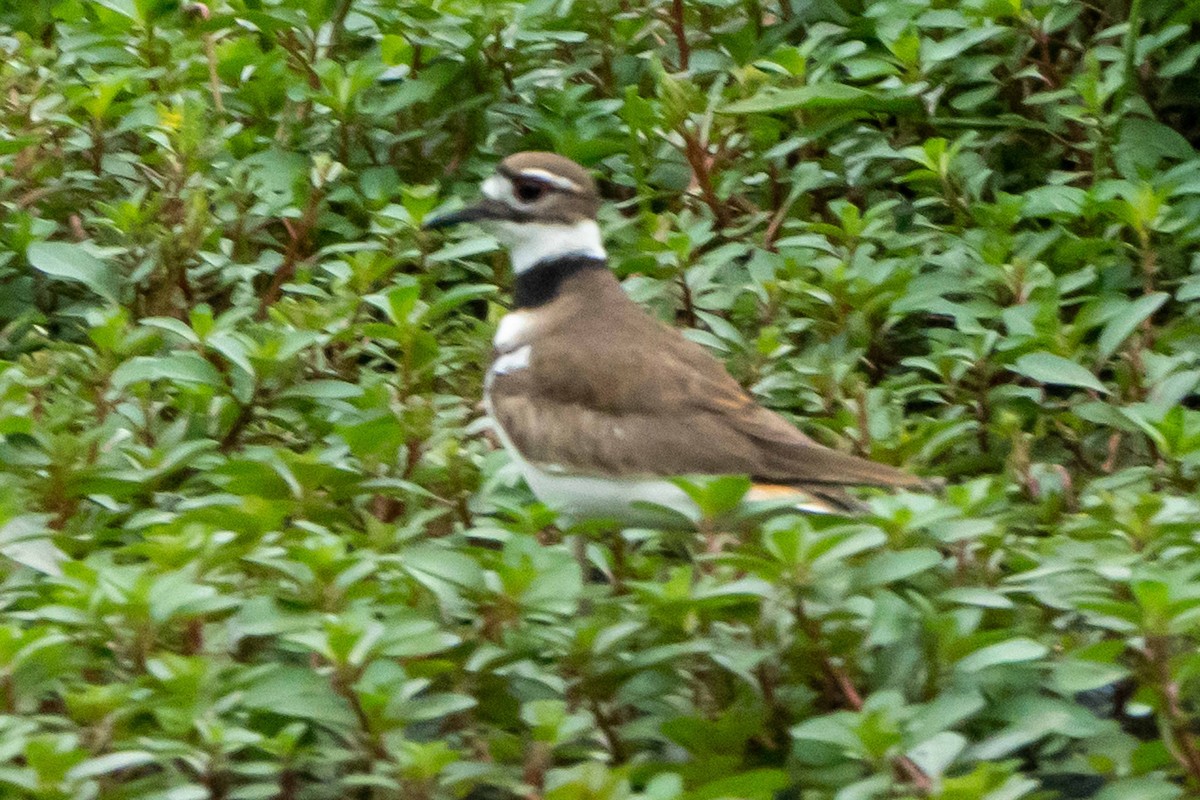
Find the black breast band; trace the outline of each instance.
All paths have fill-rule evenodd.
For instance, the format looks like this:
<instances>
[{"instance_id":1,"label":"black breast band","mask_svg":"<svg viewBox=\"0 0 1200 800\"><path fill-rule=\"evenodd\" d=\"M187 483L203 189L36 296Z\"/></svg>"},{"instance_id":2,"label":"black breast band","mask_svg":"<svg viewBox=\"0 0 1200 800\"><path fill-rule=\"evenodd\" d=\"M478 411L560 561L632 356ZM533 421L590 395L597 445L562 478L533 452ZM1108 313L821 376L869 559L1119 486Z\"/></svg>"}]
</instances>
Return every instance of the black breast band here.
<instances>
[{"instance_id":1,"label":"black breast band","mask_svg":"<svg viewBox=\"0 0 1200 800\"><path fill-rule=\"evenodd\" d=\"M525 309L538 307L552 301L557 295L564 280L584 270L597 269L607 269L606 259L580 254L568 255L540 261L515 277L515 309Z\"/></svg>"}]
</instances>

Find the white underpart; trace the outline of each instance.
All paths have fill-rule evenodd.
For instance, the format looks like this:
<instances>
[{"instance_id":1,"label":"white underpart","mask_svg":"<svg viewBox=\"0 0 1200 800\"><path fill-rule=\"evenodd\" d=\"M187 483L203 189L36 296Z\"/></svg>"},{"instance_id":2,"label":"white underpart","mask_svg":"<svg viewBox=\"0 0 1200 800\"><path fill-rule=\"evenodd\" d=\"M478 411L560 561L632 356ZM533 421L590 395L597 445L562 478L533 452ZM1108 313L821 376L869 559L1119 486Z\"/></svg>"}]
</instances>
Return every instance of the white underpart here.
<instances>
[{"instance_id":1,"label":"white underpart","mask_svg":"<svg viewBox=\"0 0 1200 800\"><path fill-rule=\"evenodd\" d=\"M665 508L695 523L701 518L700 510L684 490L668 479L648 478L626 478L573 474L556 465L540 465L526 461L495 423L497 433L530 488L540 501L569 519L580 520L599 518L613 518L630 525L663 526L678 522ZM745 499L751 508L769 509L774 513L785 511L823 514L831 512L829 505L798 492L796 502L786 502L777 497L766 500L752 489Z\"/></svg>"},{"instance_id":2,"label":"white underpart","mask_svg":"<svg viewBox=\"0 0 1200 800\"><path fill-rule=\"evenodd\" d=\"M494 349L502 353L512 350L524 343L532 332L533 322L528 312L522 311L514 311L504 316L500 321L493 340Z\"/></svg>"},{"instance_id":3,"label":"white underpart","mask_svg":"<svg viewBox=\"0 0 1200 800\"><path fill-rule=\"evenodd\" d=\"M497 238L509 247L512 266L515 273L520 274L541 261L572 255L581 255L601 259L606 258L599 227L594 220L582 220L571 224L497 222L495 226Z\"/></svg>"},{"instance_id":4,"label":"white underpart","mask_svg":"<svg viewBox=\"0 0 1200 800\"><path fill-rule=\"evenodd\" d=\"M613 518L629 524L653 526L670 525L673 515L657 507L664 507L689 520L699 519L698 508L681 488L665 479L612 478L562 473L546 469L514 456L528 485L541 502L569 518L580 520L600 518Z\"/></svg>"},{"instance_id":5,"label":"white underpart","mask_svg":"<svg viewBox=\"0 0 1200 800\"><path fill-rule=\"evenodd\" d=\"M659 505L693 520L697 518L697 508L684 491L670 481L662 479L610 478L569 473L557 465L539 465L526 460L496 420L489 392L485 393L484 404L493 429L523 478L540 501L569 519L614 518L628 524L663 525L673 521L670 513L654 508Z\"/></svg>"},{"instance_id":6,"label":"white underpart","mask_svg":"<svg viewBox=\"0 0 1200 800\"><path fill-rule=\"evenodd\" d=\"M491 369L493 373L499 375L512 373L524 369L529 366L532 349L531 345L527 344L498 357L493 363Z\"/></svg>"},{"instance_id":7,"label":"white underpart","mask_svg":"<svg viewBox=\"0 0 1200 800\"><path fill-rule=\"evenodd\" d=\"M528 312L517 311L505 315L500 322L493 340L494 348L498 355L493 361L485 377L484 387L486 395L497 376L512 373L529 367L533 346L527 342L532 335L533 325Z\"/></svg>"},{"instance_id":8,"label":"white underpart","mask_svg":"<svg viewBox=\"0 0 1200 800\"><path fill-rule=\"evenodd\" d=\"M642 525L650 527L672 526L682 521L676 515L696 523L701 517L699 509L683 489L667 479L606 477L570 473L562 466L536 464L525 459L492 416L490 399L484 401L494 430L523 478L539 501L558 512L569 521L611 518L630 525ZM800 492L798 502L788 503L774 497L767 503L752 490L745 500L750 504L759 503L776 511L788 510L809 513L830 513L828 504L806 498Z\"/></svg>"}]
</instances>

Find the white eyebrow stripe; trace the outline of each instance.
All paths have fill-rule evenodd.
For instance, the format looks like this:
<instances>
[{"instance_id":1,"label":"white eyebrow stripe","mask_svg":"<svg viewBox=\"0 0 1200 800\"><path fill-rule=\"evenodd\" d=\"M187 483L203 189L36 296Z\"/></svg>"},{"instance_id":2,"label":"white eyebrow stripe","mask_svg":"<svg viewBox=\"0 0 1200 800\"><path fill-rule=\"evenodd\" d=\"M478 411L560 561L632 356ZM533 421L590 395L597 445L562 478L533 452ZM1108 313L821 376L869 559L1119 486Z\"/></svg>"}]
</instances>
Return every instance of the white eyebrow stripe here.
<instances>
[{"instance_id":1,"label":"white eyebrow stripe","mask_svg":"<svg viewBox=\"0 0 1200 800\"><path fill-rule=\"evenodd\" d=\"M528 168L520 171L520 175L544 181L562 189L573 191L580 191L582 188L578 183L563 176L538 168Z\"/></svg>"}]
</instances>

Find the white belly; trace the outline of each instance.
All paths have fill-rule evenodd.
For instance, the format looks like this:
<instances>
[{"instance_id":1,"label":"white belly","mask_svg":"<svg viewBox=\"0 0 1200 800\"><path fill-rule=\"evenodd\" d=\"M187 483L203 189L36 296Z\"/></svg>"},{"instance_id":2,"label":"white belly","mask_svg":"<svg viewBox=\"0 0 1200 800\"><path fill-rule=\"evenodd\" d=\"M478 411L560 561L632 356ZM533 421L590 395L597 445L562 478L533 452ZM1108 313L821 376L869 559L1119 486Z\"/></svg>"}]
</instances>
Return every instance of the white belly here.
<instances>
[{"instance_id":1,"label":"white belly","mask_svg":"<svg viewBox=\"0 0 1200 800\"><path fill-rule=\"evenodd\" d=\"M698 517L698 509L685 492L671 481L661 479L615 478L561 473L542 469L521 459L519 454L513 454L526 481L539 500L572 521L611 518L626 524L670 527L691 526Z\"/></svg>"},{"instance_id":2,"label":"white belly","mask_svg":"<svg viewBox=\"0 0 1200 800\"><path fill-rule=\"evenodd\" d=\"M489 395L485 389L484 403L492 428L537 499L570 521L610 518L631 525L673 527L698 519L698 508L681 488L666 479L611 478L599 476L572 474L558 468L545 468L526 460L494 418ZM500 370L492 369L484 382L486 387Z\"/></svg>"}]
</instances>

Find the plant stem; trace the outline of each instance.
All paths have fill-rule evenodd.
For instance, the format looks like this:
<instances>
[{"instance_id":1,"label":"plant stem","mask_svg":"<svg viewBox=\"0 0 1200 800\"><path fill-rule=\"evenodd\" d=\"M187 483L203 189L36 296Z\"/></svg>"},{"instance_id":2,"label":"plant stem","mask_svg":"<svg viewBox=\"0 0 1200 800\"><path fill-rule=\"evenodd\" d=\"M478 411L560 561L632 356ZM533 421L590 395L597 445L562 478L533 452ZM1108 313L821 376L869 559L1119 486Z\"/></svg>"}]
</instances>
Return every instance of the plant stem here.
<instances>
[{"instance_id":1,"label":"plant stem","mask_svg":"<svg viewBox=\"0 0 1200 800\"><path fill-rule=\"evenodd\" d=\"M1110 155L1120 147L1120 129L1119 124L1128 97L1136 81L1136 53L1142 18L1142 0L1131 0L1127 20L1127 28L1123 45L1123 79L1112 95L1111 113L1115 118L1116 127L1111 138L1105 127L1100 129L1101 140L1097 148L1096 160L1093 166L1093 181L1098 178L1103 168L1107 167Z\"/></svg>"},{"instance_id":2,"label":"plant stem","mask_svg":"<svg viewBox=\"0 0 1200 800\"><path fill-rule=\"evenodd\" d=\"M848 706L855 712L861 711L864 706L863 694L856 686L848 670L842 665L836 662L824 645L820 622L807 615L802 598L796 598L795 611L800 628L804 631L815 651L827 676L837 688ZM913 760L904 755L897 755L890 758L893 768L898 776L910 783L920 795L930 795L933 790L933 782Z\"/></svg>"},{"instance_id":3,"label":"plant stem","mask_svg":"<svg viewBox=\"0 0 1200 800\"><path fill-rule=\"evenodd\" d=\"M1193 786L1200 786L1200 749L1193 737L1191 720L1181 704L1179 683L1172 675L1170 664L1170 639L1163 635L1146 636L1144 655L1151 669L1164 702L1163 712L1172 741L1167 743L1168 749L1187 775L1187 782Z\"/></svg>"},{"instance_id":4,"label":"plant stem","mask_svg":"<svg viewBox=\"0 0 1200 800\"><path fill-rule=\"evenodd\" d=\"M323 193L317 189L313 189L302 217L294 227L288 219L281 220L289 235L289 240L285 249L283 261L276 270L269 285L261 297L258 318L264 320L270 307L281 298L283 285L294 277L299 262L309 256L312 234L317 224L318 214Z\"/></svg>"},{"instance_id":5,"label":"plant stem","mask_svg":"<svg viewBox=\"0 0 1200 800\"><path fill-rule=\"evenodd\" d=\"M728 225L728 214L718 197L712 182L711 167L708 160L707 148L695 134L683 127L680 132L684 140L684 155L692 170L703 200L713 214L718 227L723 228Z\"/></svg>"},{"instance_id":6,"label":"plant stem","mask_svg":"<svg viewBox=\"0 0 1200 800\"><path fill-rule=\"evenodd\" d=\"M1115 96L1113 110L1120 115L1121 107L1136 79L1136 55L1137 45L1142 19L1142 0L1131 0L1128 18L1128 24L1124 44L1124 79Z\"/></svg>"},{"instance_id":7,"label":"plant stem","mask_svg":"<svg viewBox=\"0 0 1200 800\"><path fill-rule=\"evenodd\" d=\"M679 53L678 71L688 71L690 62L690 48L686 36L686 32L683 0L672 0L671 19L671 25Z\"/></svg>"}]
</instances>

